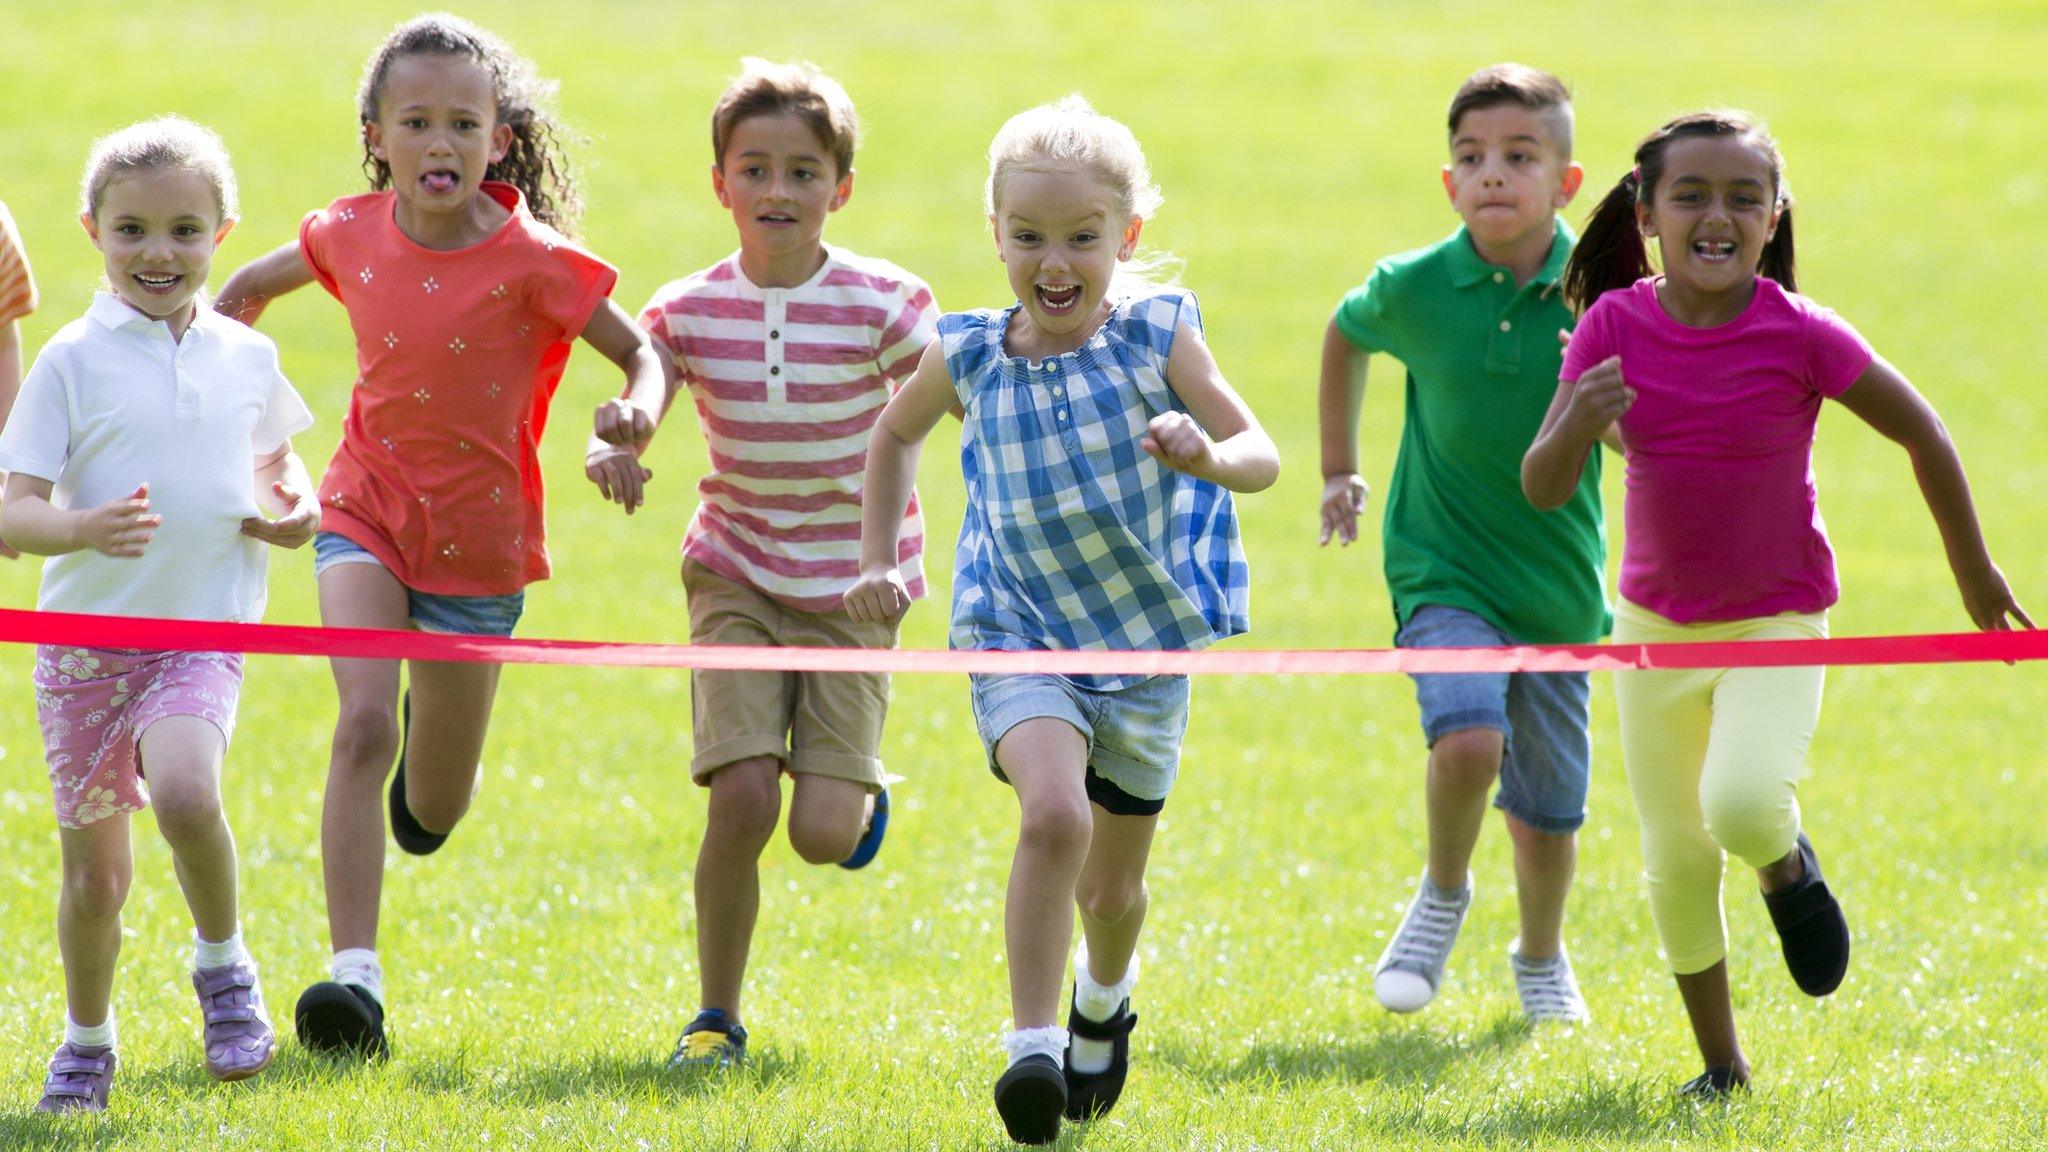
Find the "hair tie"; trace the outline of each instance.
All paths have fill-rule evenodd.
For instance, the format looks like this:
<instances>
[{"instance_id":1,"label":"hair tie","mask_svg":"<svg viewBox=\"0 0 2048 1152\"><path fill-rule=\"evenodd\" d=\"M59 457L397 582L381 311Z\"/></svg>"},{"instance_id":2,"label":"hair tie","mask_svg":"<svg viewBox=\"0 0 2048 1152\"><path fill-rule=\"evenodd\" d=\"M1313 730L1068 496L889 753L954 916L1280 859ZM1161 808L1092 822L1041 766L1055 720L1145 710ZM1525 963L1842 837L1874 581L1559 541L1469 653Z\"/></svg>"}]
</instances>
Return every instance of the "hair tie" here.
<instances>
[{"instance_id":1,"label":"hair tie","mask_svg":"<svg viewBox=\"0 0 2048 1152\"><path fill-rule=\"evenodd\" d=\"M1629 182L1637 186L1641 185L1641 174L1640 165L1635 165L1625 179Z\"/></svg>"}]
</instances>

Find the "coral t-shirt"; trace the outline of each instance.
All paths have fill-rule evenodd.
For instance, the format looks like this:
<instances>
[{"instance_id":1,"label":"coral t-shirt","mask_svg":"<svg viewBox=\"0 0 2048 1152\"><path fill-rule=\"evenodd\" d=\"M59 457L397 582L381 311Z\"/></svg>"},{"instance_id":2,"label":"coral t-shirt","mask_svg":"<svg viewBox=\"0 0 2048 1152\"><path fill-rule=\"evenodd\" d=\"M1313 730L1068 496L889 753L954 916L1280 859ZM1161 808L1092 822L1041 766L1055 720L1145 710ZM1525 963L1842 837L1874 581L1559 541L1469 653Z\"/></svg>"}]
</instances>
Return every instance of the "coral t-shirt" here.
<instances>
[{"instance_id":1,"label":"coral t-shirt","mask_svg":"<svg viewBox=\"0 0 2048 1152\"><path fill-rule=\"evenodd\" d=\"M1811 456L1821 402L1844 393L1873 361L1871 345L1834 312L1759 276L1751 303L1737 319L1713 328L1686 327L1664 312L1650 277L1598 297L1573 333L1560 376L1569 382L1610 356L1621 356L1621 372L1637 399L1618 422L1626 460L1625 538L1619 588L1626 600L1683 624L1825 610L1839 598L1834 558L1820 514Z\"/></svg>"},{"instance_id":2,"label":"coral t-shirt","mask_svg":"<svg viewBox=\"0 0 2048 1152\"><path fill-rule=\"evenodd\" d=\"M362 545L412 590L447 595L506 595L550 574L544 542L543 483L536 449L572 343L618 278L615 269L532 217L516 188L489 181L481 189L512 213L494 234L470 247L445 251L425 248L404 235L394 221L394 192L345 197L304 218L299 250L316 277L345 307L356 339L358 373L339 445L320 486L324 528Z\"/></svg>"}]
</instances>

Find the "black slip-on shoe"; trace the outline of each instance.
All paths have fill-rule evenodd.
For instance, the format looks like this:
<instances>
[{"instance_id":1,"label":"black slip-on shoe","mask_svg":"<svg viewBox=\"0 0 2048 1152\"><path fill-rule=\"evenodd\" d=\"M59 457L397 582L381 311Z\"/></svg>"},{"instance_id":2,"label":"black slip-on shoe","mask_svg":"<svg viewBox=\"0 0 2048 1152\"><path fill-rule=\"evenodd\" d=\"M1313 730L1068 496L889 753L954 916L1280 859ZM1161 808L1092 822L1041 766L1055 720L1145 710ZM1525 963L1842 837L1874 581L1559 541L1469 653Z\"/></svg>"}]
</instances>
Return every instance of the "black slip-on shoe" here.
<instances>
[{"instance_id":1,"label":"black slip-on shoe","mask_svg":"<svg viewBox=\"0 0 2048 1152\"><path fill-rule=\"evenodd\" d=\"M324 1055L379 1060L388 1058L390 1051L384 1028L384 1009L376 999L361 987L324 980L311 986L298 999L294 1014L296 1034L303 1047Z\"/></svg>"},{"instance_id":2,"label":"black slip-on shoe","mask_svg":"<svg viewBox=\"0 0 2048 1152\"><path fill-rule=\"evenodd\" d=\"M1028 1145L1046 1145L1057 1139L1067 1100L1066 1080L1059 1063L1048 1055L1037 1053L1025 1057L1009 1067L995 1083L994 1100L1010 1138L1016 1143Z\"/></svg>"},{"instance_id":3,"label":"black slip-on shoe","mask_svg":"<svg viewBox=\"0 0 2048 1152\"><path fill-rule=\"evenodd\" d=\"M430 855L440 849L448 840L448 833L436 833L426 829L415 819L406 802L405 765L407 740L410 724L410 695L408 690L402 698L402 725L401 746L388 791L388 810L393 840L403 851L416 856Z\"/></svg>"},{"instance_id":4,"label":"black slip-on shoe","mask_svg":"<svg viewBox=\"0 0 2048 1152\"><path fill-rule=\"evenodd\" d=\"M1790 887L1763 897L1781 944L1787 967L1799 988L1810 996L1823 997L1838 989L1847 972L1851 943L1850 931L1843 911L1824 880L1814 850L1804 831L1799 834L1796 850L1804 863L1804 876Z\"/></svg>"}]
</instances>

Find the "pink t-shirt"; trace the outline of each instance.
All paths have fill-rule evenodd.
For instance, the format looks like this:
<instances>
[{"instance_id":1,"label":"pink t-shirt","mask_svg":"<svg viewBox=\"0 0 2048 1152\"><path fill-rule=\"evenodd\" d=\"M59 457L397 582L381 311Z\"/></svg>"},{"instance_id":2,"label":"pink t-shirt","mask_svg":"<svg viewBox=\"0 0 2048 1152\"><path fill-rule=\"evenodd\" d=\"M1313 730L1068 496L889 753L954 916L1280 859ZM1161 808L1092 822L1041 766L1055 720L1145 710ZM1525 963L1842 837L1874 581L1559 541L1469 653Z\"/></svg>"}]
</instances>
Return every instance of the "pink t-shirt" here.
<instances>
[{"instance_id":1,"label":"pink t-shirt","mask_svg":"<svg viewBox=\"0 0 2048 1152\"><path fill-rule=\"evenodd\" d=\"M1856 330L1832 311L1761 276L1751 303L1737 319L1715 328L1689 328L1665 314L1650 278L1600 296L1574 331L1560 375L1568 382L1610 356L1620 355L1623 377L1638 395L1618 424L1625 449L1625 537L1619 589L1626 599L1681 624L1824 610L1839 598L1835 563L1818 508L1811 453L1821 401L1841 395L1873 361L1872 349Z\"/></svg>"},{"instance_id":2,"label":"pink t-shirt","mask_svg":"<svg viewBox=\"0 0 2048 1152\"><path fill-rule=\"evenodd\" d=\"M358 372L340 442L321 483L323 526L366 548L409 589L443 595L490 596L513 594L551 571L544 544L543 489L537 447L573 342L617 280L613 268L532 217L516 187L487 181L481 189L511 212L500 229L474 246L444 251L420 247L397 228L392 191L346 197L304 218L299 250L321 284L345 306L355 338Z\"/></svg>"}]
</instances>

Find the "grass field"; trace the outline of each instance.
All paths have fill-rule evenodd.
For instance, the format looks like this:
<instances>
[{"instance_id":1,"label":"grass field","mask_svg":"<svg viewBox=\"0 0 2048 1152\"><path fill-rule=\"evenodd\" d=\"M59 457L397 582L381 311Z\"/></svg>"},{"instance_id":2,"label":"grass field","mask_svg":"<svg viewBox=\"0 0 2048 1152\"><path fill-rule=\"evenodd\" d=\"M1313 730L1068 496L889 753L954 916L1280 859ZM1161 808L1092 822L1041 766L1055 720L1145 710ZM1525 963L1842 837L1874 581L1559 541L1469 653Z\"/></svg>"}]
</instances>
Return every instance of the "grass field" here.
<instances>
[{"instance_id":1,"label":"grass field","mask_svg":"<svg viewBox=\"0 0 2048 1152\"><path fill-rule=\"evenodd\" d=\"M1350 550L1316 550L1315 360L1328 310L1379 255L1435 241L1455 225L1437 184L1444 103L1469 70L1500 58L1544 64L1575 84L1589 190L1610 184L1636 138L1674 111L1728 103L1761 112L1779 133L1798 200L1803 288L1853 321L1936 402L1964 450L1991 542L2024 604L2048 610L2040 365L2048 359L2048 175L2034 143L2048 114L2048 15L2036 1L1712 6L1334 3L952 7L846 1L791 6L489 3L465 8L560 78L562 111L586 133L587 241L622 267L622 304L729 252L734 238L706 185L708 108L741 54L814 58L852 89L869 130L856 195L827 238L919 271L949 308L1008 302L978 210L986 141L1009 112L1078 89L1137 130L1168 200L1149 236L1183 256L1220 362L1281 443L1282 482L1244 503L1257 646L1385 645L1391 626L1374 531ZM1118 1112L1065 1138L1087 1148L2028 1148L2046 1144L2048 792L2037 735L2048 671L2038 666L1846 670L1834 675L1804 801L1858 937L1855 966L1839 995L1807 1002L1785 976L1759 900L1730 884L1735 992L1757 1090L1731 1107L1696 1110L1669 1093L1697 1067L1678 1001L1654 948L1605 677L1595 679L1595 783L1569 937L1595 1026L1533 1035L1520 1026L1504 951L1514 927L1505 836L1490 828L1474 866L1480 890L1444 996L1420 1018L1390 1018L1371 999L1370 970L1422 858L1421 746L1409 684L1396 677L1204 679L1154 862L1134 1082ZM862 875L807 868L780 842L769 849L747 1011L756 1059L731 1076L675 1077L662 1063L696 1000L689 889L704 800L688 782L688 683L681 674L515 669L506 675L478 808L430 862L392 855L382 936L398 1058L378 1069L335 1070L290 1045L262 1079L222 1088L202 1073L186 968L190 922L147 816L116 993L125 1063L108 1118L57 1123L29 1115L64 1010L53 926L57 851L23 648L0 658L0 1148L975 1148L1002 1144L988 1092L1007 1009L1000 920L1015 804L986 774L959 678L900 676L884 756L906 779L884 857ZM30 350L83 309L99 268L75 222L76 174L94 135L173 109L216 126L239 162L244 219L217 259L215 279L290 236L301 213L360 187L351 98L363 57L408 7L389 3L128 5L8 4L0 93L0 188L30 242L45 305L24 327ZM334 696L322 661L254 659L225 789L244 864L245 926L279 1017L327 962L316 831ZM663 641L688 639L674 556L704 454L685 408L652 451L653 504L629 521L596 498L577 466L588 411L619 379L587 349L572 361L547 449L557 578L531 592L523 635ZM1967 626L1903 455L1838 410L1824 418L1817 467L1845 586L1836 635L1952 630ZM298 443L316 469L330 454L353 370L347 328L331 299L308 289L263 318L321 424ZM1366 413L1367 478L1383 491L1401 416L1397 367L1375 360ZM922 473L939 587L962 500L955 454L936 442ZM274 561L271 620L315 622L309 553ZM945 600L912 612L906 645L942 645ZM0 565L0 603L33 603L35 568Z\"/></svg>"}]
</instances>

